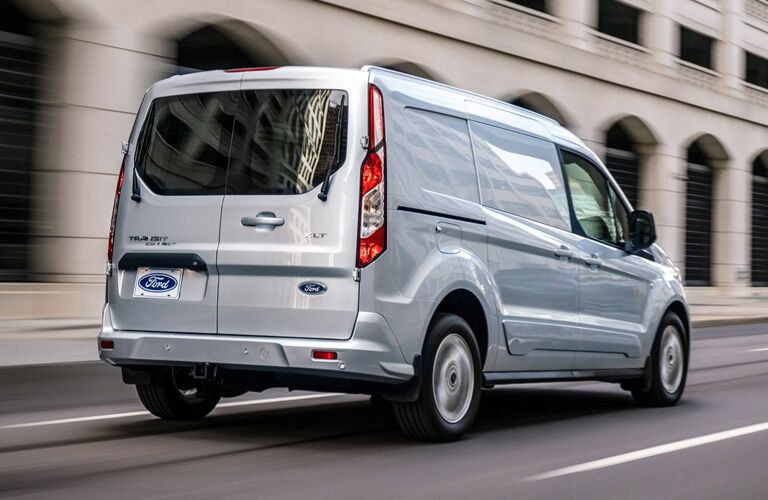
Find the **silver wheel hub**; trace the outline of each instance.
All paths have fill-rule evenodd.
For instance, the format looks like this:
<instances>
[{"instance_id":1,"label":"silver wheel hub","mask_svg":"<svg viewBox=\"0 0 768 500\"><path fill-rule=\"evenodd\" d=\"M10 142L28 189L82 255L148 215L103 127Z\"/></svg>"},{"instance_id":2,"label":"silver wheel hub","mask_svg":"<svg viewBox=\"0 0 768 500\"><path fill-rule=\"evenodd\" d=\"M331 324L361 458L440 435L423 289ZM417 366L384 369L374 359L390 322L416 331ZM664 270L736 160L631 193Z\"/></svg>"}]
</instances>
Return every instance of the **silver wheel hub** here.
<instances>
[{"instance_id":1,"label":"silver wheel hub","mask_svg":"<svg viewBox=\"0 0 768 500\"><path fill-rule=\"evenodd\" d=\"M667 394L673 394L678 391L682 382L684 371L684 353L682 336L678 329L674 326L670 325L665 328L662 334L660 349L660 370L662 386Z\"/></svg>"},{"instance_id":2,"label":"silver wheel hub","mask_svg":"<svg viewBox=\"0 0 768 500\"><path fill-rule=\"evenodd\" d=\"M436 406L441 417L448 423L457 423L464 418L469 409L473 396L475 377L472 356L468 345L462 336L455 334L450 334L442 340L435 355L432 383Z\"/></svg>"}]
</instances>

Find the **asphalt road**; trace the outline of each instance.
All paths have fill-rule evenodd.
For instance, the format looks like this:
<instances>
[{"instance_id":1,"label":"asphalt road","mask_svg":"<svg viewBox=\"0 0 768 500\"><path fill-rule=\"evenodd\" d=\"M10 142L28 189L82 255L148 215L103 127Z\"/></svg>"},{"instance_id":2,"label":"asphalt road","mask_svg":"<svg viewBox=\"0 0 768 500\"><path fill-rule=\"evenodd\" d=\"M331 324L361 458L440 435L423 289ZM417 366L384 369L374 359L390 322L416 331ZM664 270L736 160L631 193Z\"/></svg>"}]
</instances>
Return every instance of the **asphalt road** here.
<instances>
[{"instance_id":1,"label":"asphalt road","mask_svg":"<svg viewBox=\"0 0 768 500\"><path fill-rule=\"evenodd\" d=\"M417 444L400 433L386 408L376 408L361 396L322 396L273 390L232 400L203 421L192 423L162 422L143 413L131 387L122 385L118 370L98 363L64 364L0 369L0 498L194 498L369 499L388 498L442 499L525 498L558 499L768 499L768 324L697 330L689 385L681 405L667 409L641 409L616 385L591 383L531 385L499 388L484 393L475 429L461 442L446 444Z\"/></svg>"}]
</instances>

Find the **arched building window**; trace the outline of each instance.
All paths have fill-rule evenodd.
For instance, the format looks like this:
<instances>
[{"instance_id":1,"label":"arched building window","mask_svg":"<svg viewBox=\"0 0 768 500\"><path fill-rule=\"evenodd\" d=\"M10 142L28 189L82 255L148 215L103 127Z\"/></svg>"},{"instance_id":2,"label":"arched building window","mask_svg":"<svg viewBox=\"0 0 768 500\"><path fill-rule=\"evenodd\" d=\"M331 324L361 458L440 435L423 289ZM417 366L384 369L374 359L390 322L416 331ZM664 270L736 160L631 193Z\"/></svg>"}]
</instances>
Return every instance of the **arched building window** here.
<instances>
[{"instance_id":1,"label":"arched building window","mask_svg":"<svg viewBox=\"0 0 768 500\"><path fill-rule=\"evenodd\" d=\"M605 133L605 164L618 183L633 206L639 207L643 172L643 155L648 153L649 148L656 144L656 138L647 125L640 119L634 116L626 116L612 123Z\"/></svg>"},{"instance_id":2,"label":"arched building window","mask_svg":"<svg viewBox=\"0 0 768 500\"><path fill-rule=\"evenodd\" d=\"M407 61L399 61L397 62L392 62L381 64L377 64L377 66L426 79L439 82L442 80L435 76L433 72L421 65Z\"/></svg>"},{"instance_id":3,"label":"arched building window","mask_svg":"<svg viewBox=\"0 0 768 500\"><path fill-rule=\"evenodd\" d=\"M752 286L768 287L768 150L756 158L752 166L752 192L751 251L751 268Z\"/></svg>"},{"instance_id":4,"label":"arched building window","mask_svg":"<svg viewBox=\"0 0 768 500\"><path fill-rule=\"evenodd\" d=\"M565 115L555 103L550 99L542 94L535 92L531 92L522 95L509 102L513 104L548 117L556 121L564 127L568 127L568 121Z\"/></svg>"},{"instance_id":5,"label":"arched building window","mask_svg":"<svg viewBox=\"0 0 768 500\"><path fill-rule=\"evenodd\" d=\"M685 280L687 285L696 286L710 286L712 282L711 278L713 234L714 183L717 164L728 159L724 149L718 140L708 134L692 142L687 151L687 162L685 240Z\"/></svg>"},{"instance_id":6,"label":"arched building window","mask_svg":"<svg viewBox=\"0 0 768 500\"><path fill-rule=\"evenodd\" d=\"M606 165L633 206L637 206L639 189L639 172L640 168L639 157L632 139L620 123L615 123L606 134Z\"/></svg>"},{"instance_id":7,"label":"arched building window","mask_svg":"<svg viewBox=\"0 0 768 500\"><path fill-rule=\"evenodd\" d=\"M230 21L215 25L204 25L188 33L177 41L177 61L179 73L184 73L217 69L225 69L245 67L272 66L279 66L287 64L286 58L276 45L247 24L237 21Z\"/></svg>"}]
</instances>

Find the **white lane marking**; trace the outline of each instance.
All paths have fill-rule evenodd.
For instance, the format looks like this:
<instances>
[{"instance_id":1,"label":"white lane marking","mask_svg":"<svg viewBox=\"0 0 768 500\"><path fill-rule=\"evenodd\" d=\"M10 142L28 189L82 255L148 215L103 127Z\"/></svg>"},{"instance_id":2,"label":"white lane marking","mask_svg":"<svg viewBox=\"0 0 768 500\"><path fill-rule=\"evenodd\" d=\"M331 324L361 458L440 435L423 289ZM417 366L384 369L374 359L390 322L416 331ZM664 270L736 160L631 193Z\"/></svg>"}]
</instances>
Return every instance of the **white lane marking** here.
<instances>
[{"instance_id":1,"label":"white lane marking","mask_svg":"<svg viewBox=\"0 0 768 500\"><path fill-rule=\"evenodd\" d=\"M15 424L0 426L0 430L14 429L32 427L64 424L112 419L149 415L149 411L136 411L130 412L90 416L62 419ZM264 404L313 399L339 396L343 394L331 393L326 394L315 394L272 398L266 399L228 402L219 404L216 408L224 408Z\"/></svg>"},{"instance_id":2,"label":"white lane marking","mask_svg":"<svg viewBox=\"0 0 768 500\"><path fill-rule=\"evenodd\" d=\"M755 349L751 349L746 352L759 352L768 351L768 348L757 348Z\"/></svg>"},{"instance_id":3,"label":"white lane marking","mask_svg":"<svg viewBox=\"0 0 768 500\"><path fill-rule=\"evenodd\" d=\"M761 423L687 439L614 456L554 470L526 478L527 481L537 481L605 468L660 455L730 439L761 432L768 431L768 422Z\"/></svg>"}]
</instances>

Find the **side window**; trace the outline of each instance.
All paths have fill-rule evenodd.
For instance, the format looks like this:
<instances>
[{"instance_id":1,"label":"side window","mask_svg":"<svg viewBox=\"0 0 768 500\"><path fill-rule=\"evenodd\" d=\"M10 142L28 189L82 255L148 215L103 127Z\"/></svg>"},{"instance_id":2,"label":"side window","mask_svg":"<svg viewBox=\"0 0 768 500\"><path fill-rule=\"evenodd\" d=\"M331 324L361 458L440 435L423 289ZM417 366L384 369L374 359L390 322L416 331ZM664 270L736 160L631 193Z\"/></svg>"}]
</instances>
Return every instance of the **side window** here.
<instances>
[{"instance_id":1,"label":"side window","mask_svg":"<svg viewBox=\"0 0 768 500\"><path fill-rule=\"evenodd\" d=\"M556 148L552 143L489 125L471 122L470 127L478 170L483 205L565 230L570 230L570 221L565 188Z\"/></svg>"},{"instance_id":2,"label":"side window","mask_svg":"<svg viewBox=\"0 0 768 500\"><path fill-rule=\"evenodd\" d=\"M627 235L628 221L628 214L617 194L600 171L593 165L580 157L563 151L564 168L568 182L575 216L584 234L590 238L614 244L625 241Z\"/></svg>"}]
</instances>

